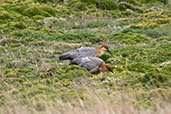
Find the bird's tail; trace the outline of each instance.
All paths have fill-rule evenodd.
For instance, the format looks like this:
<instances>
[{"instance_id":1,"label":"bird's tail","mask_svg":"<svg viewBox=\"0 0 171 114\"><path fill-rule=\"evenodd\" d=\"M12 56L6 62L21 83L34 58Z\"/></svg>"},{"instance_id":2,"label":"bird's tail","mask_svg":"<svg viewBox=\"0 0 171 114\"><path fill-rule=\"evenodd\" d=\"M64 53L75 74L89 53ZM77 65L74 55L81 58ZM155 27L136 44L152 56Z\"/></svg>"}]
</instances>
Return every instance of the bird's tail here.
<instances>
[{"instance_id":1,"label":"bird's tail","mask_svg":"<svg viewBox=\"0 0 171 114\"><path fill-rule=\"evenodd\" d=\"M68 53L65 53L59 56L60 61L61 60L72 60L73 58L72 59Z\"/></svg>"}]
</instances>

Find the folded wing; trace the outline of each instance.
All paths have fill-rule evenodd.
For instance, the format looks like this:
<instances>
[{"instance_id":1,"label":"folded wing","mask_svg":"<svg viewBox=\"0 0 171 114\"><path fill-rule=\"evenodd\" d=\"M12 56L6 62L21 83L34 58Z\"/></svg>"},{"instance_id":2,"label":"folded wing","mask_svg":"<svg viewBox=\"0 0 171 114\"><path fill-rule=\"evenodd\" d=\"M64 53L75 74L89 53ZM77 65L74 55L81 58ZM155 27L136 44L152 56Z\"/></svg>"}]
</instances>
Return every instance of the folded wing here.
<instances>
[{"instance_id":1,"label":"folded wing","mask_svg":"<svg viewBox=\"0 0 171 114\"><path fill-rule=\"evenodd\" d=\"M96 57L84 57L82 58L77 58L73 59L70 63L70 65L77 65L81 67L86 68L89 72L93 73L98 71L98 68L105 62L101 59Z\"/></svg>"},{"instance_id":2,"label":"folded wing","mask_svg":"<svg viewBox=\"0 0 171 114\"><path fill-rule=\"evenodd\" d=\"M75 50L70 51L59 56L59 59L62 60L72 60L76 58L89 57L96 57L97 56L97 52L95 48L89 47L82 47L84 48L79 48Z\"/></svg>"}]
</instances>

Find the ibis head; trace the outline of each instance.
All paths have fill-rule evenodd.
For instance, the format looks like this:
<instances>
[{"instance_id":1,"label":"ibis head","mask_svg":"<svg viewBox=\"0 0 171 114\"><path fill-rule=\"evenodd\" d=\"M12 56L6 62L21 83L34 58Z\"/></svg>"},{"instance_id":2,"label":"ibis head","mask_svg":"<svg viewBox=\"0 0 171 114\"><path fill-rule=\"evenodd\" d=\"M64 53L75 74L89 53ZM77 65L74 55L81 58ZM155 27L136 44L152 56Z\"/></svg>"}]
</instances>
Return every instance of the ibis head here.
<instances>
[{"instance_id":1,"label":"ibis head","mask_svg":"<svg viewBox=\"0 0 171 114\"><path fill-rule=\"evenodd\" d=\"M106 65L107 70L113 73L114 73L111 66L107 64Z\"/></svg>"},{"instance_id":2,"label":"ibis head","mask_svg":"<svg viewBox=\"0 0 171 114\"><path fill-rule=\"evenodd\" d=\"M113 57L113 55L111 51L110 51L107 45L103 45L97 50L98 53L97 57L98 55L98 57L104 54L105 51L109 52Z\"/></svg>"}]
</instances>

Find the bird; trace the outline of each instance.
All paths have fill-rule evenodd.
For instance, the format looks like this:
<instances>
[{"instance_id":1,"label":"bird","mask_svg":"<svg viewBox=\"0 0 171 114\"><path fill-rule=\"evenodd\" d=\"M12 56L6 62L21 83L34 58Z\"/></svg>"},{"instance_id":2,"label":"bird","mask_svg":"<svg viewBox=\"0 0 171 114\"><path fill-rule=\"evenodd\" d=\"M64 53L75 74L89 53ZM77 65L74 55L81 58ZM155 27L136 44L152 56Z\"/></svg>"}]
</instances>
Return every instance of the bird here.
<instances>
[{"instance_id":1,"label":"bird","mask_svg":"<svg viewBox=\"0 0 171 114\"><path fill-rule=\"evenodd\" d=\"M113 55L109 49L107 45L102 45L102 46L97 49L96 49L93 47L84 47L73 50L65 53L59 56L59 59L62 60L72 60L79 57L79 58L86 57L99 57L103 55L105 51L109 52L112 56L113 56Z\"/></svg>"},{"instance_id":2,"label":"bird","mask_svg":"<svg viewBox=\"0 0 171 114\"><path fill-rule=\"evenodd\" d=\"M113 73L114 73L111 66L107 64L105 64L105 62L101 59L97 57L83 57L81 58L76 58L69 62L71 63L68 65L77 65L81 67L86 68L90 73L94 74L98 74L100 72L104 72L109 71Z\"/></svg>"}]
</instances>

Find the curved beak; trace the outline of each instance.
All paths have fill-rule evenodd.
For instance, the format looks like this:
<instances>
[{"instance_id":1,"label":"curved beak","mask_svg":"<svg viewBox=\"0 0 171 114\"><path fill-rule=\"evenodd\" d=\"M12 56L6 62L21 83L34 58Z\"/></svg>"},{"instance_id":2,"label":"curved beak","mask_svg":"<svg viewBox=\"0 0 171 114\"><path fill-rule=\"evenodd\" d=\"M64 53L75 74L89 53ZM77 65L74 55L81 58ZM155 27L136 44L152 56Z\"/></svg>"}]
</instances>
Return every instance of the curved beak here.
<instances>
[{"instance_id":1,"label":"curved beak","mask_svg":"<svg viewBox=\"0 0 171 114\"><path fill-rule=\"evenodd\" d=\"M108 70L111 72L114 74L113 70Z\"/></svg>"},{"instance_id":2,"label":"curved beak","mask_svg":"<svg viewBox=\"0 0 171 114\"><path fill-rule=\"evenodd\" d=\"M114 57L112 53L109 49L107 49L107 53L108 51L112 56L113 57Z\"/></svg>"}]
</instances>

